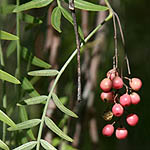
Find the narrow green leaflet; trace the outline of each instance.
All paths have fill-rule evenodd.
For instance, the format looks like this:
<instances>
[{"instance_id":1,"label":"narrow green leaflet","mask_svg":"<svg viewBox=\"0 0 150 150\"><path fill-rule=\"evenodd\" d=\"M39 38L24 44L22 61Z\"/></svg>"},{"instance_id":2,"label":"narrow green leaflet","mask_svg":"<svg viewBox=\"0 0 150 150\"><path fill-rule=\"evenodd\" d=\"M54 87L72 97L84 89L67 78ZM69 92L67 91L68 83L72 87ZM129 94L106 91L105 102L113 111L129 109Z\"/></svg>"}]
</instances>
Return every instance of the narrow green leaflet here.
<instances>
[{"instance_id":1,"label":"narrow green leaflet","mask_svg":"<svg viewBox=\"0 0 150 150\"><path fill-rule=\"evenodd\" d=\"M28 72L28 75L33 76L56 76L59 72L56 70L51 69L47 70L40 70Z\"/></svg>"},{"instance_id":2,"label":"narrow green leaflet","mask_svg":"<svg viewBox=\"0 0 150 150\"><path fill-rule=\"evenodd\" d=\"M41 138L40 142L42 146L45 150L58 150L56 148L46 141L42 139Z\"/></svg>"},{"instance_id":3,"label":"narrow green leaflet","mask_svg":"<svg viewBox=\"0 0 150 150\"><path fill-rule=\"evenodd\" d=\"M51 23L54 28L59 32L62 32L60 28L61 20L61 11L59 7L55 7L52 12L51 19Z\"/></svg>"},{"instance_id":4,"label":"narrow green leaflet","mask_svg":"<svg viewBox=\"0 0 150 150\"><path fill-rule=\"evenodd\" d=\"M8 131L13 131L26 129L34 127L38 125L41 121L40 119L30 119L32 120L25 121L18 124L17 123L15 127L10 127L9 126Z\"/></svg>"},{"instance_id":5,"label":"narrow green leaflet","mask_svg":"<svg viewBox=\"0 0 150 150\"><path fill-rule=\"evenodd\" d=\"M22 54L21 54L24 59L28 61L30 57L31 61L31 64L39 67L46 68L46 69L51 67L51 65L36 57L37 56L32 56L34 55L30 52L29 52L27 48L23 47L22 50Z\"/></svg>"},{"instance_id":6,"label":"narrow green leaflet","mask_svg":"<svg viewBox=\"0 0 150 150\"><path fill-rule=\"evenodd\" d=\"M59 109L66 114L73 117L78 118L78 116L73 112L64 106L58 98L56 94L54 93L52 93L52 97L54 102Z\"/></svg>"},{"instance_id":7,"label":"narrow green leaflet","mask_svg":"<svg viewBox=\"0 0 150 150\"><path fill-rule=\"evenodd\" d=\"M0 70L0 79L3 80L16 84L20 84L20 81L13 76L2 70Z\"/></svg>"},{"instance_id":8,"label":"narrow green leaflet","mask_svg":"<svg viewBox=\"0 0 150 150\"><path fill-rule=\"evenodd\" d=\"M47 100L47 96L42 95L42 96L33 97L25 100L17 104L18 106L27 105L31 105L40 104L46 101Z\"/></svg>"},{"instance_id":9,"label":"narrow green leaflet","mask_svg":"<svg viewBox=\"0 0 150 150\"><path fill-rule=\"evenodd\" d=\"M17 6L16 5L10 4L8 5L4 5L1 7L0 8L1 15L2 14L6 15L12 13L13 9Z\"/></svg>"},{"instance_id":10,"label":"narrow green leaflet","mask_svg":"<svg viewBox=\"0 0 150 150\"><path fill-rule=\"evenodd\" d=\"M34 148L36 146L37 142L38 141L33 141L26 143L12 150L30 150Z\"/></svg>"},{"instance_id":11,"label":"narrow green leaflet","mask_svg":"<svg viewBox=\"0 0 150 150\"><path fill-rule=\"evenodd\" d=\"M0 30L0 39L3 40L18 40L19 38L17 36L7 32Z\"/></svg>"},{"instance_id":12,"label":"narrow green leaflet","mask_svg":"<svg viewBox=\"0 0 150 150\"><path fill-rule=\"evenodd\" d=\"M16 125L5 113L0 110L0 120L5 123L12 127L15 127Z\"/></svg>"},{"instance_id":13,"label":"narrow green leaflet","mask_svg":"<svg viewBox=\"0 0 150 150\"><path fill-rule=\"evenodd\" d=\"M22 13L21 12L19 18L20 16L20 20L24 21L25 23L34 24L39 24L43 23L43 21L36 17L34 17L30 15Z\"/></svg>"},{"instance_id":14,"label":"narrow green leaflet","mask_svg":"<svg viewBox=\"0 0 150 150\"><path fill-rule=\"evenodd\" d=\"M71 15L65 8L61 7L60 8L62 13L65 18L73 25L74 23L73 24L73 19ZM81 39L84 40L84 35L80 26L78 26L78 29Z\"/></svg>"},{"instance_id":15,"label":"narrow green leaflet","mask_svg":"<svg viewBox=\"0 0 150 150\"><path fill-rule=\"evenodd\" d=\"M40 95L35 89L27 78L24 78L21 86L22 86L23 89L28 92L31 97L40 96Z\"/></svg>"},{"instance_id":16,"label":"narrow green leaflet","mask_svg":"<svg viewBox=\"0 0 150 150\"><path fill-rule=\"evenodd\" d=\"M70 142L74 142L72 141L74 140L67 135L61 130L57 127L57 126L50 118L46 117L45 118L45 123L49 129L50 129L59 136L64 139Z\"/></svg>"},{"instance_id":17,"label":"narrow green leaflet","mask_svg":"<svg viewBox=\"0 0 150 150\"><path fill-rule=\"evenodd\" d=\"M23 122L28 120L28 115L25 107L23 106L19 108L19 112L22 123ZM35 137L33 132L32 129L28 129L26 133L30 139L35 140ZM23 137L26 138L28 137Z\"/></svg>"},{"instance_id":18,"label":"narrow green leaflet","mask_svg":"<svg viewBox=\"0 0 150 150\"><path fill-rule=\"evenodd\" d=\"M50 4L53 0L33 0L31 1L16 7L13 11L14 12L18 12L27 10L35 8L39 8L44 7Z\"/></svg>"},{"instance_id":19,"label":"narrow green leaflet","mask_svg":"<svg viewBox=\"0 0 150 150\"><path fill-rule=\"evenodd\" d=\"M108 10L108 7L103 6L91 3L84 0L76 0L74 1L75 5L75 8L82 9L80 10L94 11L104 11Z\"/></svg>"},{"instance_id":20,"label":"narrow green leaflet","mask_svg":"<svg viewBox=\"0 0 150 150\"><path fill-rule=\"evenodd\" d=\"M4 149L5 150L9 150L9 148L1 139L0 142L0 148Z\"/></svg>"},{"instance_id":21,"label":"narrow green leaflet","mask_svg":"<svg viewBox=\"0 0 150 150\"><path fill-rule=\"evenodd\" d=\"M6 55L7 55L7 59L14 51L15 53L16 47L16 41L11 41L7 48Z\"/></svg>"}]
</instances>

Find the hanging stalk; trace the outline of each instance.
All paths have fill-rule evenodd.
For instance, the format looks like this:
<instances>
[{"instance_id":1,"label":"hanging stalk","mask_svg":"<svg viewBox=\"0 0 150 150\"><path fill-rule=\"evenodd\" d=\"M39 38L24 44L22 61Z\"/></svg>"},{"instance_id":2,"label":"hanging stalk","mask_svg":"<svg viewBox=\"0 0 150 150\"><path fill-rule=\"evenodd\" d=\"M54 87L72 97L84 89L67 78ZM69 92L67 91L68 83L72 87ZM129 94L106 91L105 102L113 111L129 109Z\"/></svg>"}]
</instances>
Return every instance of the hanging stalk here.
<instances>
[{"instance_id":1,"label":"hanging stalk","mask_svg":"<svg viewBox=\"0 0 150 150\"><path fill-rule=\"evenodd\" d=\"M2 97L3 107L6 111L7 103L6 90L6 86L5 81L2 81ZM4 69L5 66L4 61L3 53L1 44L1 40L0 43L0 62L3 69ZM2 138L3 142L5 142L6 136L6 125L3 121L3 127Z\"/></svg>"}]
</instances>

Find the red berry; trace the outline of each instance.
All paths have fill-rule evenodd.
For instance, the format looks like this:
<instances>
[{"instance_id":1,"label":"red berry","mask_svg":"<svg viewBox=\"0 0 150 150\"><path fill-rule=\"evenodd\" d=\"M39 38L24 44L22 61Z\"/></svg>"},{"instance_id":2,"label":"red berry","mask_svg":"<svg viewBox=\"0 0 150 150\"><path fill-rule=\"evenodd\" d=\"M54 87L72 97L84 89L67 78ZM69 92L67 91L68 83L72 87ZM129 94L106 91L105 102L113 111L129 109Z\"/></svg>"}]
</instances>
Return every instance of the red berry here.
<instances>
[{"instance_id":1,"label":"red berry","mask_svg":"<svg viewBox=\"0 0 150 150\"><path fill-rule=\"evenodd\" d=\"M134 92L130 94L131 99L131 103L134 104L138 104L140 101L140 96L136 93Z\"/></svg>"},{"instance_id":2,"label":"red berry","mask_svg":"<svg viewBox=\"0 0 150 150\"><path fill-rule=\"evenodd\" d=\"M109 124L107 125L103 128L102 133L104 136L111 136L113 134L114 130L114 129L113 125Z\"/></svg>"},{"instance_id":3,"label":"red berry","mask_svg":"<svg viewBox=\"0 0 150 150\"><path fill-rule=\"evenodd\" d=\"M114 93L112 92L102 92L100 97L101 97L102 100L108 102L113 102Z\"/></svg>"},{"instance_id":4,"label":"red berry","mask_svg":"<svg viewBox=\"0 0 150 150\"><path fill-rule=\"evenodd\" d=\"M112 111L114 115L115 116L119 117L123 114L124 110L122 106L119 104L117 103L113 105L112 110Z\"/></svg>"},{"instance_id":5,"label":"red berry","mask_svg":"<svg viewBox=\"0 0 150 150\"><path fill-rule=\"evenodd\" d=\"M127 137L128 133L127 129L123 128L117 128L115 133L118 140L119 139L125 139Z\"/></svg>"},{"instance_id":6,"label":"red berry","mask_svg":"<svg viewBox=\"0 0 150 150\"><path fill-rule=\"evenodd\" d=\"M132 78L129 83L130 87L134 90L137 91L140 89L142 85L142 81L140 79L136 78Z\"/></svg>"},{"instance_id":7,"label":"red berry","mask_svg":"<svg viewBox=\"0 0 150 150\"><path fill-rule=\"evenodd\" d=\"M117 75L118 77L118 72L114 69L112 69L108 71L107 74L107 78L110 78L108 79L113 80Z\"/></svg>"},{"instance_id":8,"label":"red berry","mask_svg":"<svg viewBox=\"0 0 150 150\"><path fill-rule=\"evenodd\" d=\"M112 81L108 78L106 78L102 80L100 84L100 88L105 92L109 92L111 90L112 86Z\"/></svg>"},{"instance_id":9,"label":"red berry","mask_svg":"<svg viewBox=\"0 0 150 150\"><path fill-rule=\"evenodd\" d=\"M131 103L131 99L130 95L126 93L127 94L123 94L120 98L120 104L123 106L129 106Z\"/></svg>"},{"instance_id":10,"label":"red berry","mask_svg":"<svg viewBox=\"0 0 150 150\"><path fill-rule=\"evenodd\" d=\"M113 81L113 88L115 89L119 89L123 87L123 80L118 76L114 78Z\"/></svg>"},{"instance_id":11,"label":"red berry","mask_svg":"<svg viewBox=\"0 0 150 150\"><path fill-rule=\"evenodd\" d=\"M135 114L129 114L126 119L127 123L131 126L134 126L138 123L139 119L137 115Z\"/></svg>"}]
</instances>

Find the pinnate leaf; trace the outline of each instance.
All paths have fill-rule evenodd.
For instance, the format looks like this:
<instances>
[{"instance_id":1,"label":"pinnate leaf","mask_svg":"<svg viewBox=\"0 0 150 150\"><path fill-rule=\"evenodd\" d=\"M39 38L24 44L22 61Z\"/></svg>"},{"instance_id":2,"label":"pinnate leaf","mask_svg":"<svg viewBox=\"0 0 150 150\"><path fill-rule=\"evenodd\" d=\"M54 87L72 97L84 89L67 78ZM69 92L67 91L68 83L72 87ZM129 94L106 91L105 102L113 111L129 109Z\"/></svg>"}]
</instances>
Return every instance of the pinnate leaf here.
<instances>
[{"instance_id":1,"label":"pinnate leaf","mask_svg":"<svg viewBox=\"0 0 150 150\"><path fill-rule=\"evenodd\" d=\"M59 109L66 114L73 117L78 118L78 116L73 112L64 106L59 99L55 93L53 93L52 96L54 102Z\"/></svg>"},{"instance_id":2,"label":"pinnate leaf","mask_svg":"<svg viewBox=\"0 0 150 150\"><path fill-rule=\"evenodd\" d=\"M49 129L50 129L59 136L64 139L68 141L73 142L73 139L71 138L67 135L61 130L57 127L57 126L50 118L46 117L45 118L45 123Z\"/></svg>"},{"instance_id":3,"label":"pinnate leaf","mask_svg":"<svg viewBox=\"0 0 150 150\"><path fill-rule=\"evenodd\" d=\"M46 141L42 139L41 138L40 142L42 146L45 150L58 150L56 148Z\"/></svg>"}]
</instances>

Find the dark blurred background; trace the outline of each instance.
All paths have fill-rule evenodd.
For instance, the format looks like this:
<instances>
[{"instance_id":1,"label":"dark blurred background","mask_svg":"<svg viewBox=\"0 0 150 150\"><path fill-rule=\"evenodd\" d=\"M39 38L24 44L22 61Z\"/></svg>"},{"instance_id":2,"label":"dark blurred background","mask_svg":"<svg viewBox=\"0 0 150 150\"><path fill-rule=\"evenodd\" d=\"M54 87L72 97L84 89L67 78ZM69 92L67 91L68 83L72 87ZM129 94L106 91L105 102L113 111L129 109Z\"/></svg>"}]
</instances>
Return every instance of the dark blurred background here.
<instances>
[{"instance_id":1,"label":"dark blurred background","mask_svg":"<svg viewBox=\"0 0 150 150\"><path fill-rule=\"evenodd\" d=\"M76 58L72 61L62 76L58 84L56 91L59 97L66 97L68 101L66 106L74 111L79 115L79 119L68 119L67 124L69 136L75 137L74 147L76 147L80 150L150 150L150 118L149 114L150 104L149 100L150 68L150 8L149 10L150 1L146 0L109 0L110 3L115 12L119 15L125 37L126 49L130 64L131 72L131 77L137 77L141 79L143 83L142 89L138 92L141 97L141 101L138 105L129 107L129 111L137 113L139 117L139 123L134 127L129 127L126 123L125 125L129 133L127 139L119 141L113 136L109 138L105 137L101 134L101 130L106 123L102 117L106 107L104 103L101 101L100 96L101 91L99 87L99 83L106 75L107 71L112 68L112 62L114 54L113 24L111 20L105 24L103 29L98 32L85 46L81 54L82 84L82 93L83 101L79 105L76 101L77 81L77 65ZM21 21L21 45L27 47L33 54L51 64L53 68L60 69L75 49L75 37L72 25L62 17L61 24L62 33L60 34L51 27L50 20L50 16L52 9L56 6L55 2L51 5L44 8L27 11L25 13L32 15L41 19L44 23L40 24L28 24ZM106 12L99 13L97 12L89 12L77 10L76 13L78 22L81 26L86 37L98 23L99 23L104 19L107 14ZM1 28L15 34L15 14L6 14L0 13L0 22ZM14 74L16 66L16 55L15 51L9 58L6 57L7 53L7 49L10 42L6 41L2 41L2 46L5 56L6 67L8 71ZM48 94L50 86L53 82L53 78L41 78L35 85L36 90L41 94ZM119 60L119 64L120 68L124 66L124 76L128 76L126 65L122 65L124 58L124 50L122 46L121 39L118 26L117 25ZM40 117L43 110L41 106L36 106L28 109L29 117ZM54 107L56 106L48 108L53 112L48 116L52 117L58 124L63 116L61 112ZM39 69L40 68L31 66L27 70L27 62L22 59L22 76L26 76L30 79L27 75L27 71ZM14 94L13 90L10 90L14 85L8 85L8 103L13 100ZM4 3L11 4L15 4L15 0L0 0L1 9ZM104 4L103 0L88 0L91 2ZM46 131L42 137L48 138ZM21 3L24 3L28 1L22 0ZM68 6L63 3L64 8ZM35 134L37 134L37 130L35 130Z\"/></svg>"}]
</instances>

